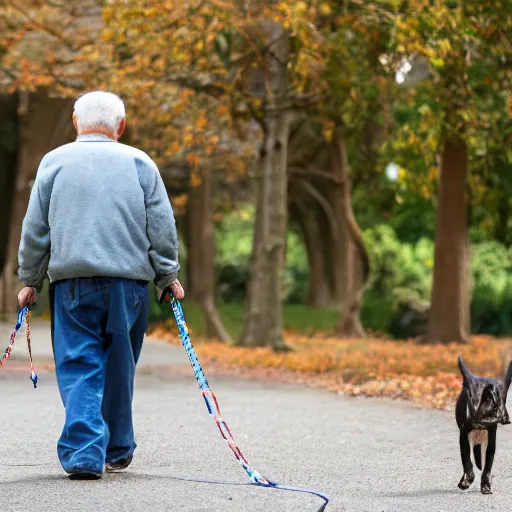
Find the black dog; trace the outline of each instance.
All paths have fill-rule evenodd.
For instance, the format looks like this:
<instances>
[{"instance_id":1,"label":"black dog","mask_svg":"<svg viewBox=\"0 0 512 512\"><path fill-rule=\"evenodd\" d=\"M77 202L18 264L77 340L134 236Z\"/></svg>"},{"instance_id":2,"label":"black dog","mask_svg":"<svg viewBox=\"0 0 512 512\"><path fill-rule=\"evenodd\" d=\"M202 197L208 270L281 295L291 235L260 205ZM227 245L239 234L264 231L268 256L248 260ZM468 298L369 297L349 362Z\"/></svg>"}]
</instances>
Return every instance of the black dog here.
<instances>
[{"instance_id":1,"label":"black dog","mask_svg":"<svg viewBox=\"0 0 512 512\"><path fill-rule=\"evenodd\" d=\"M463 387L456 404L456 419L460 432L460 446L461 456L464 473L458 485L459 489L468 489L475 479L471 457L472 450L477 469L482 470L481 485L481 493L486 494L491 494L491 472L496 446L496 433L498 424L506 425L511 423L506 407L507 392L512 380L512 361L509 365L504 384L495 379L476 377L468 369L459 355L458 362L459 368L463 378Z\"/></svg>"}]
</instances>

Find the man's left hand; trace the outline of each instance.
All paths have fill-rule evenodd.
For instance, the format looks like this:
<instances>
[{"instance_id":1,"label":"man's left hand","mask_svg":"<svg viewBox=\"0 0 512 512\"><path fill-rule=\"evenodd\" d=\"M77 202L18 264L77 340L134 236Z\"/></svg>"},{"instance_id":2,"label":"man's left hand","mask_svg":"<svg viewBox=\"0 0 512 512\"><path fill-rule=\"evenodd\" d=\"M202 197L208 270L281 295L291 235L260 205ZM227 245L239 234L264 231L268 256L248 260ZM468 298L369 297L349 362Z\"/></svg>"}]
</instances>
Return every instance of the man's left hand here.
<instances>
[{"instance_id":1,"label":"man's left hand","mask_svg":"<svg viewBox=\"0 0 512 512\"><path fill-rule=\"evenodd\" d=\"M18 304L21 309L25 306L35 304L37 299L37 293L35 288L31 287L24 287L18 295Z\"/></svg>"},{"instance_id":2,"label":"man's left hand","mask_svg":"<svg viewBox=\"0 0 512 512\"><path fill-rule=\"evenodd\" d=\"M159 299L159 303L162 304L166 301L166 294L170 293L178 300L182 300L185 294L182 286L179 280L177 278L173 283L164 289Z\"/></svg>"},{"instance_id":3,"label":"man's left hand","mask_svg":"<svg viewBox=\"0 0 512 512\"><path fill-rule=\"evenodd\" d=\"M184 298L185 294L182 286L179 280L177 278L169 287L173 294L176 299L181 300Z\"/></svg>"}]
</instances>

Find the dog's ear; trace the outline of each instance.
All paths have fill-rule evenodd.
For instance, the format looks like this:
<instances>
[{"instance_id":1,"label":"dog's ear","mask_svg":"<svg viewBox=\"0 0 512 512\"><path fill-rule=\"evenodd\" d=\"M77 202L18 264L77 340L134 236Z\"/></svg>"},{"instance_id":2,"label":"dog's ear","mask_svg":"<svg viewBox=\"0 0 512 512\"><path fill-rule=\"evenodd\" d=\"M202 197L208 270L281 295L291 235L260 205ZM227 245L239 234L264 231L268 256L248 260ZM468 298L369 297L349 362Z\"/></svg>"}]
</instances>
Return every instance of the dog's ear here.
<instances>
[{"instance_id":1,"label":"dog's ear","mask_svg":"<svg viewBox=\"0 0 512 512\"><path fill-rule=\"evenodd\" d=\"M504 382L505 393L505 397L507 397L508 392L510 385L512 381L512 360L509 364L506 374Z\"/></svg>"},{"instance_id":2,"label":"dog's ear","mask_svg":"<svg viewBox=\"0 0 512 512\"><path fill-rule=\"evenodd\" d=\"M469 382L473 379L473 375L469 370L465 364L461 356L459 356L458 359L458 366L460 371L463 378L464 384L465 384Z\"/></svg>"}]
</instances>

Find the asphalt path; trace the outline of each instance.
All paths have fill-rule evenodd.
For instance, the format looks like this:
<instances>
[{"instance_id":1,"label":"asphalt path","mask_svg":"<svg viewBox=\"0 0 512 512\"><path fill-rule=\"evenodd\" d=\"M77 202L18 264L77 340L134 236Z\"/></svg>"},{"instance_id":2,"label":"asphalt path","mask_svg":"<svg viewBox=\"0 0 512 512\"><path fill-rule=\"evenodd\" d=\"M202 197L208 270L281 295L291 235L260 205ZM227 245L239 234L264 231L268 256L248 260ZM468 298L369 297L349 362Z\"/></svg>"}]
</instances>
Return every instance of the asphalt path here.
<instances>
[{"instance_id":1,"label":"asphalt path","mask_svg":"<svg viewBox=\"0 0 512 512\"><path fill-rule=\"evenodd\" d=\"M51 348L48 324L36 321L32 327L33 350L39 372L39 387L34 391L28 377L29 370L23 336L19 339L11 361L0 372L0 424L2 435L0 454L0 508L2 512L118 511L263 512L316 512L322 501L312 496L239 485L198 484L194 479L222 480L240 484L247 483L246 474L220 436L205 407L183 349L150 340L146 341L137 375L134 408L137 449L133 463L125 473L105 475L101 481L87 482L70 481L59 466L55 445L62 427L64 414L51 365ZM327 391L279 383L226 377L210 373L205 370L220 403L222 412L244 454L261 473L284 484L313 488L325 493L332 499L327 511L374 512L470 512L508 510L512 502L512 428L503 427L498 430L498 446L493 471L493 495L485 496L479 492L479 471L472 488L464 493L456 487L462 473L455 420L452 413L432 410L397 401L346 398ZM0 339L8 340L9 326L0 325Z\"/></svg>"}]
</instances>

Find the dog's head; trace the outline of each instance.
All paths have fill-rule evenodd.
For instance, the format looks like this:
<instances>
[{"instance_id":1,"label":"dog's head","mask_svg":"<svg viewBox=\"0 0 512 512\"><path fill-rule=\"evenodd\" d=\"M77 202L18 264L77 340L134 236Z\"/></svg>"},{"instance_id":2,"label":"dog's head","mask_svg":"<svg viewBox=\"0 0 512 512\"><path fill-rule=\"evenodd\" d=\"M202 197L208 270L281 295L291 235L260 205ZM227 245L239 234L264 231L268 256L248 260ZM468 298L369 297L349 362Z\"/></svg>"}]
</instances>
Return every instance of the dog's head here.
<instances>
[{"instance_id":1,"label":"dog's head","mask_svg":"<svg viewBox=\"0 0 512 512\"><path fill-rule=\"evenodd\" d=\"M463 378L463 389L466 393L468 398L468 418L474 425L478 425L482 427L498 424L511 424L506 405L507 394L512 380L512 362L510 363L503 383L495 379L478 377L473 375L469 370L460 355L458 361L459 368Z\"/></svg>"}]
</instances>

